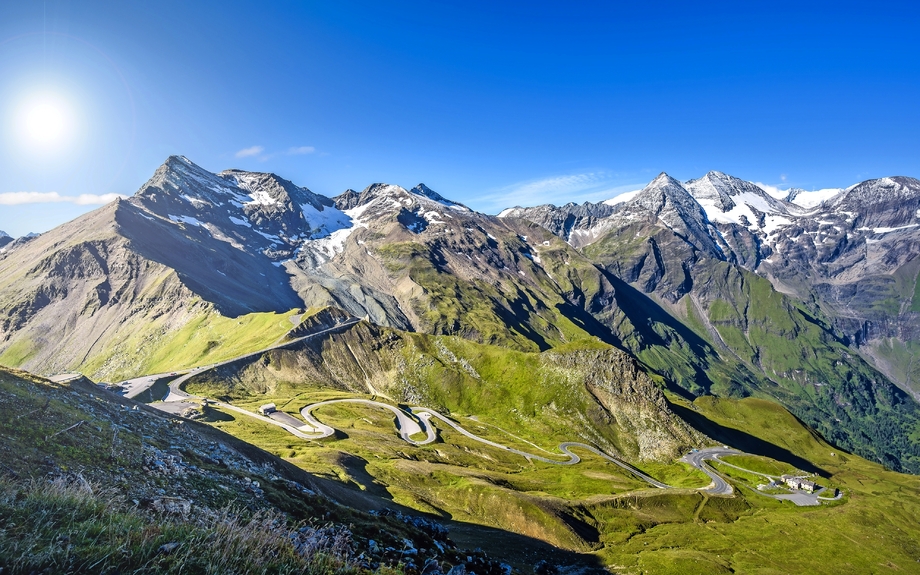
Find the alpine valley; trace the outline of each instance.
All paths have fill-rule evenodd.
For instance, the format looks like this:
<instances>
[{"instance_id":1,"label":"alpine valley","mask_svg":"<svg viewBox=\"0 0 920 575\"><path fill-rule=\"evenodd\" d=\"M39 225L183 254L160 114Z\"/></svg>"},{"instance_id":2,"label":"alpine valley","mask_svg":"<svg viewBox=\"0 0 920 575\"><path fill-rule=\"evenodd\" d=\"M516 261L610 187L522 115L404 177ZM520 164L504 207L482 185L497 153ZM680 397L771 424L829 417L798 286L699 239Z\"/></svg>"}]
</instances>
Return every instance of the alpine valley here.
<instances>
[{"instance_id":1,"label":"alpine valley","mask_svg":"<svg viewBox=\"0 0 920 575\"><path fill-rule=\"evenodd\" d=\"M0 547L0 572L71 571L138 572L146 568L182 571L175 549L196 548L188 533L221 526L188 516L217 517L232 498L256 517L282 512L307 524L281 544L311 536L343 572L474 573L847 573L920 572L920 234L920 180L897 176L862 182L845 189L776 192L716 171L683 183L662 173L642 189L603 202L508 208L495 217L477 212L420 184L410 189L379 183L329 199L275 175L234 170L213 173L174 155L135 193L40 235L14 240L0 232L0 365L0 451L5 462L29 444L21 464L0 465L0 518ZM100 511L132 521L172 522L171 540L151 538L118 555L91 536L67 554L50 534L38 559L17 547L32 515L21 502L62 505L26 480L49 476L125 493L124 506Z\"/></svg>"}]
</instances>

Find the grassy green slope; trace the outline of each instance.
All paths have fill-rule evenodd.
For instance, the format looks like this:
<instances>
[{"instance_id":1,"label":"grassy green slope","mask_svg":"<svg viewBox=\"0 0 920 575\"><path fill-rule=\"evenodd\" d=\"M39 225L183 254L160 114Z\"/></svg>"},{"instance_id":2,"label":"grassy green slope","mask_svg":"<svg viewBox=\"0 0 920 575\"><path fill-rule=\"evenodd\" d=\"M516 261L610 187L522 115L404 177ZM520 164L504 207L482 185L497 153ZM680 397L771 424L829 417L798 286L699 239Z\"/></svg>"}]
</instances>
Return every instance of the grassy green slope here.
<instances>
[{"instance_id":1,"label":"grassy green slope","mask_svg":"<svg viewBox=\"0 0 920 575\"><path fill-rule=\"evenodd\" d=\"M740 359L753 373L762 374L762 384L753 393L778 399L832 442L897 469L920 471L920 446L908 438L919 428L920 414L915 402L836 338L819 312L812 310L774 290L768 280L726 264L713 262L699 267L697 278L703 285L701 298L708 302L708 320L735 357Z\"/></svg>"},{"instance_id":2,"label":"grassy green slope","mask_svg":"<svg viewBox=\"0 0 920 575\"><path fill-rule=\"evenodd\" d=\"M415 314L421 319L421 331L434 334L457 335L480 343L493 344L524 351L540 351L562 344L592 337L592 328L583 322L591 317L568 301L586 290L596 294L602 274L564 243L541 228L527 226L523 233L537 234L528 243L511 230L493 230L500 235L487 238L488 245L477 251L471 251L468 243L441 238L424 243L402 241L380 244L376 251L384 260L386 269L395 278L406 277L422 288L423 296L412 300ZM538 253L539 265L532 259L534 253Z\"/></svg>"},{"instance_id":3,"label":"grassy green slope","mask_svg":"<svg viewBox=\"0 0 920 575\"><path fill-rule=\"evenodd\" d=\"M300 349L276 350L266 356L196 376L189 384L189 391L238 399L293 392L306 385L332 387L353 393L380 394L401 402L431 407L452 415L477 415L491 418L510 432L552 450L557 443L581 437L628 457L650 460L668 458L699 441L686 427L674 422L659 387L627 355L601 342L581 342L541 353L521 352L498 346L480 344L457 337L407 333L363 323L317 342L306 342Z\"/></svg>"},{"instance_id":4,"label":"grassy green slope","mask_svg":"<svg viewBox=\"0 0 920 575\"><path fill-rule=\"evenodd\" d=\"M77 364L71 367L91 375L100 374L113 381L148 373L157 373L215 363L267 347L275 343L295 326L290 319L298 313L297 309L284 314L268 313L254 313L232 318L223 316L213 311L195 313L183 324L177 327L167 318L158 318L130 334L126 339L108 342L105 348L82 364Z\"/></svg>"},{"instance_id":5,"label":"grassy green slope","mask_svg":"<svg viewBox=\"0 0 920 575\"><path fill-rule=\"evenodd\" d=\"M418 516L405 517L365 512L384 508L406 512L392 497L381 498L305 472L249 444L205 425L169 416L103 391L84 379L58 385L28 373L0 367L0 569L4 574L55 573L174 573L375 574L418 573L418 566L435 557L446 570L458 565L486 573L502 573L498 559L458 547L438 525L418 523ZM538 553L547 545L516 536L516 550L497 549L502 559ZM416 567L410 567L402 551L414 546ZM158 504L184 502L191 508L162 509ZM478 537L488 539L488 530L473 531Z\"/></svg>"}]
</instances>

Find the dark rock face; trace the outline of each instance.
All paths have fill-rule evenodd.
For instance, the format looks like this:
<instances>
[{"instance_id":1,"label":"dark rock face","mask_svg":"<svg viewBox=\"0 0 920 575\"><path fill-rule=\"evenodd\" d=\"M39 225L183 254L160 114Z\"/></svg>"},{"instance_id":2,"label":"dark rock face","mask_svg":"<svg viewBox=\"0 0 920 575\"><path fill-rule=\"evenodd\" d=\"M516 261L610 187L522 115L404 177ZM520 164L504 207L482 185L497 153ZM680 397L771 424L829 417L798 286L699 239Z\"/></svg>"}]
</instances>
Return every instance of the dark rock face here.
<instances>
[{"instance_id":1,"label":"dark rock face","mask_svg":"<svg viewBox=\"0 0 920 575\"><path fill-rule=\"evenodd\" d=\"M861 345L878 338L894 337L906 341L918 341L918 307L913 303L920 255L920 181L912 178L896 177L867 181L847 189L809 214L798 218L776 238L773 249L776 253L762 271L803 295L811 288L829 309L837 327L848 340Z\"/></svg>"}]
</instances>

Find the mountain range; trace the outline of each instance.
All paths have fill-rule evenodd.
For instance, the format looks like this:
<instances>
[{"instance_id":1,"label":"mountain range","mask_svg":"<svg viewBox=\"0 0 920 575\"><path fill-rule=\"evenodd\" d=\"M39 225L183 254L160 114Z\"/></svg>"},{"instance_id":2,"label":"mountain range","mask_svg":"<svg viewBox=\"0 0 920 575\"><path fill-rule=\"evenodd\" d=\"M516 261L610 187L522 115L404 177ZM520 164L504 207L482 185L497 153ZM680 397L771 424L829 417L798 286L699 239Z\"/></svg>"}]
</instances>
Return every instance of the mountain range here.
<instances>
[{"instance_id":1,"label":"mountain range","mask_svg":"<svg viewBox=\"0 0 920 575\"><path fill-rule=\"evenodd\" d=\"M444 198L423 184L409 189L382 183L328 198L272 174L228 170L214 175L181 156L173 156L129 199L116 201L39 236L6 243L0 258L0 363L44 373L79 370L97 379L117 380L168 364L178 350L198 349L196 358L206 363L273 342L310 310L333 306L382 328L456 337L525 354L602 343L626 353L665 390L689 398L707 395L769 398L782 404L832 442L895 469L920 472L920 412L916 401L920 369L914 359L920 346L920 181L903 176L869 180L844 189L814 193L792 190L778 198L754 184L716 171L683 183L662 173L641 190L600 203L513 207L491 217Z\"/></svg>"}]
</instances>

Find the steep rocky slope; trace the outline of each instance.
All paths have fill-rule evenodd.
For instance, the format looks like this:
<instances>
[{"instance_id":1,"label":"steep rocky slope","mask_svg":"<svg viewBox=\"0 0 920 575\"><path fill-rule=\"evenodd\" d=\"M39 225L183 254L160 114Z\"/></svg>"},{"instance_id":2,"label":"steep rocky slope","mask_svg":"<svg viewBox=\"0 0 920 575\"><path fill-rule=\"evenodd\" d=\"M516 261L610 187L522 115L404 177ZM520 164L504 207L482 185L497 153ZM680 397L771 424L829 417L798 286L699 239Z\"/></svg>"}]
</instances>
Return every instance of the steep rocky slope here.
<instances>
[{"instance_id":1,"label":"steep rocky slope","mask_svg":"<svg viewBox=\"0 0 920 575\"><path fill-rule=\"evenodd\" d=\"M382 325L435 333L457 334L478 340L534 350L588 336L579 299L580 284L601 285L601 274L563 242L533 224L502 222L446 200L422 185L410 190L382 183L340 197L341 211L334 202L272 175L230 171L213 175L181 157L171 157L130 200L116 202L0 254L0 356L7 363L47 372L84 368L101 377L120 377L150 367L149 359L131 360L153 346L168 347L197 321L213 322L222 317L237 318L333 305ZM254 342L255 349L271 340ZM134 351L124 347L130 338Z\"/></svg>"}]
</instances>

